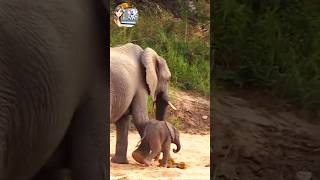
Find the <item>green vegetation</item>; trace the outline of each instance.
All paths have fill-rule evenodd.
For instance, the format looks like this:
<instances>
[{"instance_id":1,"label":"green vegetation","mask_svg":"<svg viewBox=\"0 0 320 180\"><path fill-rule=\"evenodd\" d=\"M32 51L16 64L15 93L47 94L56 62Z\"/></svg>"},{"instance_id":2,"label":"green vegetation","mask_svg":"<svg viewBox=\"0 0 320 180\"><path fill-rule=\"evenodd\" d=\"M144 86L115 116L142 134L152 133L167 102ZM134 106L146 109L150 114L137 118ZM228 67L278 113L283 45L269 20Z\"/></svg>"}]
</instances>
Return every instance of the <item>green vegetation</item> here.
<instances>
[{"instance_id":1,"label":"green vegetation","mask_svg":"<svg viewBox=\"0 0 320 180\"><path fill-rule=\"evenodd\" d=\"M205 24L208 29L209 19L209 14L192 13L186 10L183 11L180 18L174 18L170 10L167 10L154 3L149 2L148 4L139 4L137 5L139 12L139 20L137 25L131 28L118 28L112 21L110 29L111 41L111 46L132 42L138 44L143 48L150 47L156 50L157 53L166 59L172 75L171 81L171 85L187 90L194 90L203 94L204 95L209 95L210 87L210 66L209 43L209 33L204 37L198 37L193 34L196 25ZM200 1L195 5L198 7L205 6L204 1ZM188 19L192 16L192 20ZM113 8L114 4L110 6Z\"/></svg>"},{"instance_id":2,"label":"green vegetation","mask_svg":"<svg viewBox=\"0 0 320 180\"><path fill-rule=\"evenodd\" d=\"M172 118L168 120L175 126L173 127L180 128L181 128L183 124L184 120L180 119L182 118L177 117L176 118Z\"/></svg>"},{"instance_id":3,"label":"green vegetation","mask_svg":"<svg viewBox=\"0 0 320 180\"><path fill-rule=\"evenodd\" d=\"M219 82L227 83L233 86L247 88L259 88L271 91L276 98L280 98L299 107L314 111L319 110L320 104L320 5L318 1L308 0L309 1L298 0L286 1L276 0L268 1L246 0L224 0L220 1L215 1L213 12L214 28L214 42L216 71L215 73Z\"/></svg>"}]
</instances>

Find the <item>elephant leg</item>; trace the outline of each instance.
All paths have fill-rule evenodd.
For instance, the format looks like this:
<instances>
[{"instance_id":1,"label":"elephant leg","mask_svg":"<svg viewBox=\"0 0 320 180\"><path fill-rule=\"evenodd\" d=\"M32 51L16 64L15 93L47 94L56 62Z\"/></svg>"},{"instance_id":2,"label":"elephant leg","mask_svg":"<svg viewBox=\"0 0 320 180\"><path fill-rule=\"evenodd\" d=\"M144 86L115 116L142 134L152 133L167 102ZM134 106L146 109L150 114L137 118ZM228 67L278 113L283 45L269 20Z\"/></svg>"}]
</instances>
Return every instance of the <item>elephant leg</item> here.
<instances>
[{"instance_id":1,"label":"elephant leg","mask_svg":"<svg viewBox=\"0 0 320 180\"><path fill-rule=\"evenodd\" d=\"M151 150L151 152L144 160L144 164L148 166L152 165L151 164L152 159L154 159L157 155L158 154L160 153L161 149L162 148L156 148L153 150Z\"/></svg>"},{"instance_id":2,"label":"elephant leg","mask_svg":"<svg viewBox=\"0 0 320 180\"><path fill-rule=\"evenodd\" d=\"M143 135L145 126L149 121L149 119L147 109L147 98L146 93L144 89L139 89L138 93L137 93L132 102L131 108L133 120L132 121L136 128L139 133L139 134L142 139ZM143 163L143 159L148 155L150 151L150 147L148 142L144 141L142 141L138 148L132 153L133 158L139 163Z\"/></svg>"},{"instance_id":3,"label":"elephant leg","mask_svg":"<svg viewBox=\"0 0 320 180\"><path fill-rule=\"evenodd\" d=\"M68 132L68 149L69 161L70 167L72 171L72 179L93 180L105 180L110 175L106 173L107 167L107 143L108 139L107 126L107 114L104 105L103 98L94 97L83 106L80 107L74 115L71 125Z\"/></svg>"},{"instance_id":4,"label":"elephant leg","mask_svg":"<svg viewBox=\"0 0 320 180\"><path fill-rule=\"evenodd\" d=\"M150 151L150 147L147 141L143 140L136 150L132 152L132 156L134 160L141 164L144 164L144 159L146 158Z\"/></svg>"},{"instance_id":5,"label":"elephant leg","mask_svg":"<svg viewBox=\"0 0 320 180\"><path fill-rule=\"evenodd\" d=\"M141 143L142 144L138 147L137 151L143 155L145 157L148 153L149 155L150 149L150 145L146 142L145 142Z\"/></svg>"},{"instance_id":6,"label":"elephant leg","mask_svg":"<svg viewBox=\"0 0 320 180\"><path fill-rule=\"evenodd\" d=\"M55 151L50 158L37 174L37 175L32 178L32 180L44 180L42 179L51 180L72 180L71 173L71 169L68 169L69 165L67 161L67 155L66 142L67 144L66 138L65 138Z\"/></svg>"},{"instance_id":7,"label":"elephant leg","mask_svg":"<svg viewBox=\"0 0 320 180\"><path fill-rule=\"evenodd\" d=\"M154 161L158 161L160 157L161 152L159 152L154 159L156 160Z\"/></svg>"},{"instance_id":8,"label":"elephant leg","mask_svg":"<svg viewBox=\"0 0 320 180\"><path fill-rule=\"evenodd\" d=\"M59 169L51 169L50 171L44 172L41 173L32 179L33 180L65 180L73 180L72 176L72 172L71 169L67 168L61 168Z\"/></svg>"},{"instance_id":9,"label":"elephant leg","mask_svg":"<svg viewBox=\"0 0 320 180\"><path fill-rule=\"evenodd\" d=\"M68 168L62 168L57 170L56 170L54 174L53 175L52 177L51 175L51 180L73 180L72 175L72 171Z\"/></svg>"},{"instance_id":10,"label":"elephant leg","mask_svg":"<svg viewBox=\"0 0 320 180\"><path fill-rule=\"evenodd\" d=\"M172 142L168 142L164 144L163 147L163 156L161 160L160 161L160 166L165 167L167 167L168 161L168 160L170 157L170 143Z\"/></svg>"},{"instance_id":11,"label":"elephant leg","mask_svg":"<svg viewBox=\"0 0 320 180\"><path fill-rule=\"evenodd\" d=\"M165 167L167 167L169 156L170 158L170 155L168 151L164 151L163 153L163 157L160 161L160 166Z\"/></svg>"},{"instance_id":12,"label":"elephant leg","mask_svg":"<svg viewBox=\"0 0 320 180\"><path fill-rule=\"evenodd\" d=\"M143 137L144 128L146 124L147 122L148 124L149 120L147 108L147 97L144 89L139 89L132 101L131 108L132 118L133 116L132 121L138 132L141 138Z\"/></svg>"},{"instance_id":13,"label":"elephant leg","mask_svg":"<svg viewBox=\"0 0 320 180\"><path fill-rule=\"evenodd\" d=\"M114 156L112 157L111 162L121 164L128 164L129 162L127 159L128 138L129 120L129 119L128 115L124 115L115 123L116 127L116 151Z\"/></svg>"},{"instance_id":14,"label":"elephant leg","mask_svg":"<svg viewBox=\"0 0 320 180\"><path fill-rule=\"evenodd\" d=\"M159 153L160 155L161 149L161 143L159 141L155 140L151 140L150 145L151 149L151 153L147 155L147 156L144 161L144 164L148 165L147 166L151 165L152 158L153 160Z\"/></svg>"}]
</instances>

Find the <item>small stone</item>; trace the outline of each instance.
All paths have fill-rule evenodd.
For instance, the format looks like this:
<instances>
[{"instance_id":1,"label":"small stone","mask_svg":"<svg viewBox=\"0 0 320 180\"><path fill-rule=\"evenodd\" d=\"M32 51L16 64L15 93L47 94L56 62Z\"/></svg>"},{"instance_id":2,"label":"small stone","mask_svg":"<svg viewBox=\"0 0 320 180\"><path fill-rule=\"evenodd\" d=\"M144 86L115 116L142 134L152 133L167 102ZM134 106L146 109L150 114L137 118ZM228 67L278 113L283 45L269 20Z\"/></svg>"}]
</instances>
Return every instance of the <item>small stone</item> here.
<instances>
[{"instance_id":1,"label":"small stone","mask_svg":"<svg viewBox=\"0 0 320 180\"><path fill-rule=\"evenodd\" d=\"M205 115L201 117L203 118L201 119L207 120L208 118L209 117Z\"/></svg>"},{"instance_id":2,"label":"small stone","mask_svg":"<svg viewBox=\"0 0 320 180\"><path fill-rule=\"evenodd\" d=\"M308 171L300 171L296 173L296 180L311 180L312 176L312 173Z\"/></svg>"}]
</instances>

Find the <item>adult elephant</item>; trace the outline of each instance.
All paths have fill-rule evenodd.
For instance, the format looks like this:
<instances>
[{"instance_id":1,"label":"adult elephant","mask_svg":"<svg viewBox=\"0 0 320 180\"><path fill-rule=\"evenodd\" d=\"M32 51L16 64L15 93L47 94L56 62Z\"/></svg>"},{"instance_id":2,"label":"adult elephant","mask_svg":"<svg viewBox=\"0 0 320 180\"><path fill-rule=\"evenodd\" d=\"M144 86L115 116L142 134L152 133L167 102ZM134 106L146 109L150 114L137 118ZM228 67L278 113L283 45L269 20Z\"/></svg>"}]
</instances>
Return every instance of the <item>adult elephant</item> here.
<instances>
[{"instance_id":1,"label":"adult elephant","mask_svg":"<svg viewBox=\"0 0 320 180\"><path fill-rule=\"evenodd\" d=\"M31 0L25 1L3 0L0 4L0 180L22 180L34 178L43 179L48 179L61 168L70 169L72 179L91 180L102 180L107 179L106 166L107 137L106 128L108 124L107 115L107 75L106 67L108 66L106 42L107 38L105 23L107 22L107 10L103 1L83 0L54 1L48 0Z\"/></svg>"},{"instance_id":2,"label":"adult elephant","mask_svg":"<svg viewBox=\"0 0 320 180\"><path fill-rule=\"evenodd\" d=\"M149 121L147 107L147 98L149 94L151 96L156 105L156 120L164 120L167 108L167 106L171 104L168 97L168 85L171 75L165 59L158 55L153 49L149 48L143 49L138 45L131 43L127 44L110 48L110 112L111 122L116 124L116 152L111 161L115 163L128 163L127 156L128 135L129 115L133 116L133 122L139 133L142 137L145 122ZM141 149L141 154L149 151L145 149Z\"/></svg>"}]
</instances>

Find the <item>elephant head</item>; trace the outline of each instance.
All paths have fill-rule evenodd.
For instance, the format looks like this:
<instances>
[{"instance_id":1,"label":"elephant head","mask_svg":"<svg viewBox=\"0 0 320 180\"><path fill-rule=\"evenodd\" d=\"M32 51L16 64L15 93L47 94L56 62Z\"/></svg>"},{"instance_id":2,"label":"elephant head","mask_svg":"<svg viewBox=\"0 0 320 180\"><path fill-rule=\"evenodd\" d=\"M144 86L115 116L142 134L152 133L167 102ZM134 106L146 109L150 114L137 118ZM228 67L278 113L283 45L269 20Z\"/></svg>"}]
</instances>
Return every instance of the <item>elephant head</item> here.
<instances>
[{"instance_id":1,"label":"elephant head","mask_svg":"<svg viewBox=\"0 0 320 180\"><path fill-rule=\"evenodd\" d=\"M169 100L168 89L169 81L171 77L171 74L166 62L166 60L157 54L154 50L150 48L146 48L143 52L141 56L141 61L143 65L145 68L145 75L148 93L152 98L156 105L156 119L159 120L163 121L165 119L165 115L167 110L167 106L169 105L174 109L176 108L171 104Z\"/></svg>"}]
</instances>

